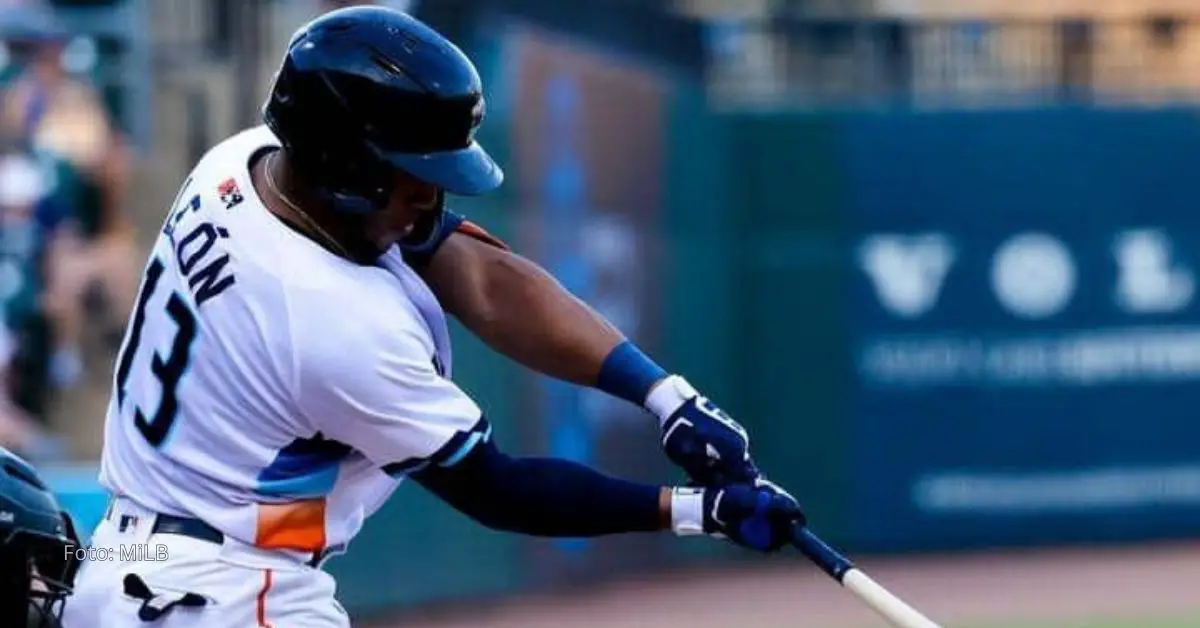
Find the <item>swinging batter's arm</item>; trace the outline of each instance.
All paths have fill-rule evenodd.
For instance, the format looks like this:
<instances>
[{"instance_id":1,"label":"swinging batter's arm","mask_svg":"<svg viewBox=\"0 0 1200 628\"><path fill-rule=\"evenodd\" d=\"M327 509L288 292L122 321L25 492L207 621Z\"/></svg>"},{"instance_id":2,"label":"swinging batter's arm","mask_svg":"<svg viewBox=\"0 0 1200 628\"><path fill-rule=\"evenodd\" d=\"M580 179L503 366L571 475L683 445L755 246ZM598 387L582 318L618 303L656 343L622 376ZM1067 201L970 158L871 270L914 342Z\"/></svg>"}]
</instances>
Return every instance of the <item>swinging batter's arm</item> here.
<instances>
[{"instance_id":1,"label":"swinging batter's arm","mask_svg":"<svg viewBox=\"0 0 1200 628\"><path fill-rule=\"evenodd\" d=\"M419 269L443 307L489 346L525 366L550 377L595 388L645 408L659 418L663 451L698 484L750 483L760 476L749 454L749 438L743 427L698 393L682 376L669 374L595 310L567 290L539 265L513 252L477 226L459 219L459 224L441 240Z\"/></svg>"},{"instance_id":2,"label":"swinging batter's arm","mask_svg":"<svg viewBox=\"0 0 1200 628\"><path fill-rule=\"evenodd\" d=\"M553 276L531 261L474 234L460 231L447 238L431 261L423 275L446 310L492 348L531 369L558 379L586 386L595 385L607 356L625 339L621 332L587 304L567 291Z\"/></svg>"}]
</instances>

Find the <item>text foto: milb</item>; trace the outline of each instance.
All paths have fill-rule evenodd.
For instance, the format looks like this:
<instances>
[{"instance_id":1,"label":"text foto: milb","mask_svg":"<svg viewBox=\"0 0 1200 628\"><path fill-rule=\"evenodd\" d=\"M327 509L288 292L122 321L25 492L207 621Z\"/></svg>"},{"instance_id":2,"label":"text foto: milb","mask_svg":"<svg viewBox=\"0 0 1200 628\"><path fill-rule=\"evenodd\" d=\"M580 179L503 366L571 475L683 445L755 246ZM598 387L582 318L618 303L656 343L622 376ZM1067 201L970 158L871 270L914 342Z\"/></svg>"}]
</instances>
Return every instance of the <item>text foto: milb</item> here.
<instances>
[{"instance_id":1,"label":"text foto: milb","mask_svg":"<svg viewBox=\"0 0 1200 628\"><path fill-rule=\"evenodd\" d=\"M77 561L96 561L107 562L119 559L123 562L151 562L164 561L168 559L168 546L164 544L156 544L143 543L139 544L121 544L118 548L106 547L79 547L71 545L65 546L65 559L70 559L73 555Z\"/></svg>"}]
</instances>

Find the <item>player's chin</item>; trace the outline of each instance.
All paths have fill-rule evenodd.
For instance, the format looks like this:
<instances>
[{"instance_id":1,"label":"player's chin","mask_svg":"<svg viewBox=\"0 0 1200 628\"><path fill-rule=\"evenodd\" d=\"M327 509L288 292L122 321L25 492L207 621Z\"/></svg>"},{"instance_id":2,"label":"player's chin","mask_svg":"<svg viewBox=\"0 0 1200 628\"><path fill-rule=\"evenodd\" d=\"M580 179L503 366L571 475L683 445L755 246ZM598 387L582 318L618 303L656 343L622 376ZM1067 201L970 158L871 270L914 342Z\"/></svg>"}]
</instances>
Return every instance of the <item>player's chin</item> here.
<instances>
[{"instance_id":1,"label":"player's chin","mask_svg":"<svg viewBox=\"0 0 1200 628\"><path fill-rule=\"evenodd\" d=\"M389 230L373 241L382 250L386 250L393 245L403 242L409 235L413 233L414 229L414 225L410 225L401 229Z\"/></svg>"}]
</instances>

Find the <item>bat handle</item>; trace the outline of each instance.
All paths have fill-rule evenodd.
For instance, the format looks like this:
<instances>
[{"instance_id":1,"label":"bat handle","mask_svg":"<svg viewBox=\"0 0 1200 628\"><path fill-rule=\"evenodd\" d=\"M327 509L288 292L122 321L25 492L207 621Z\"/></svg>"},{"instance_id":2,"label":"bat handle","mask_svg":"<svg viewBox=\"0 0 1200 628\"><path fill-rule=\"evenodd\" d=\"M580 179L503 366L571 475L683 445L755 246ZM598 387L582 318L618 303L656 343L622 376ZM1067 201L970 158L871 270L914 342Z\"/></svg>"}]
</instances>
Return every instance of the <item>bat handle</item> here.
<instances>
[{"instance_id":1,"label":"bat handle","mask_svg":"<svg viewBox=\"0 0 1200 628\"><path fill-rule=\"evenodd\" d=\"M853 562L819 538L805 526L796 525L793 530L793 545L803 554L830 576L840 583L844 581L846 573L856 568Z\"/></svg>"},{"instance_id":2,"label":"bat handle","mask_svg":"<svg viewBox=\"0 0 1200 628\"><path fill-rule=\"evenodd\" d=\"M850 560L827 544L804 526L796 526L793 530L793 545L810 560L817 565L827 574L897 628L940 628L939 626L877 583L854 565Z\"/></svg>"}]
</instances>

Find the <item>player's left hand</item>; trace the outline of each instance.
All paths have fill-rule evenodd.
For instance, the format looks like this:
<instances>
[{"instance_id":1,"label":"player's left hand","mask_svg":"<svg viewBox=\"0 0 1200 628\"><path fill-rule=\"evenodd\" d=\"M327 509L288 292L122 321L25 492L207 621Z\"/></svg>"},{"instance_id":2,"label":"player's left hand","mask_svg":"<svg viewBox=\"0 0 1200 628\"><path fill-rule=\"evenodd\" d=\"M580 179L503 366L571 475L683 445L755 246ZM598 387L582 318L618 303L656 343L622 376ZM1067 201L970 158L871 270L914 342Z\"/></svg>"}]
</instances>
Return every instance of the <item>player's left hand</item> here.
<instances>
[{"instance_id":1,"label":"player's left hand","mask_svg":"<svg viewBox=\"0 0 1200 628\"><path fill-rule=\"evenodd\" d=\"M673 388L669 392L683 403L669 404L673 409L659 407L651 409L661 413L662 446L669 459L686 472L694 483L706 486L722 485L735 483L752 484L760 475L749 453L749 436L742 426L709 400L699 394L681 378L672 376L659 385Z\"/></svg>"},{"instance_id":2,"label":"player's left hand","mask_svg":"<svg viewBox=\"0 0 1200 628\"><path fill-rule=\"evenodd\" d=\"M700 533L729 540L737 545L760 552L774 552L788 544L792 539L794 526L806 524L805 516L795 499L780 487L764 479L760 479L752 484L740 484L706 487L702 489L676 489L672 498L672 526L677 534L685 535Z\"/></svg>"}]
</instances>

